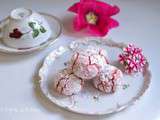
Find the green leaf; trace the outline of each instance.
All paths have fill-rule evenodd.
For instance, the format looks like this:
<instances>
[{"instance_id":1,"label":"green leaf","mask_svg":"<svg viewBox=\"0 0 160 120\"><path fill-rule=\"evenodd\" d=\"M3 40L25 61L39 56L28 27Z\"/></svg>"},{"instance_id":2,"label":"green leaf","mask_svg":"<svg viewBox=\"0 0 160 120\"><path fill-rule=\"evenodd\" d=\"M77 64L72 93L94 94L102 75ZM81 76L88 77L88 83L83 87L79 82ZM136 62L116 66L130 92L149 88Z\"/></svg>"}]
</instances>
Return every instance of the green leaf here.
<instances>
[{"instance_id":1,"label":"green leaf","mask_svg":"<svg viewBox=\"0 0 160 120\"><path fill-rule=\"evenodd\" d=\"M124 64L125 66L129 64L128 63L127 61L124 61Z\"/></svg>"},{"instance_id":2,"label":"green leaf","mask_svg":"<svg viewBox=\"0 0 160 120\"><path fill-rule=\"evenodd\" d=\"M36 38L39 34L39 30L38 29L34 29L32 34L33 38Z\"/></svg>"},{"instance_id":3,"label":"green leaf","mask_svg":"<svg viewBox=\"0 0 160 120\"><path fill-rule=\"evenodd\" d=\"M33 27L37 24L34 22L29 22L28 25L33 29L35 28Z\"/></svg>"},{"instance_id":4,"label":"green leaf","mask_svg":"<svg viewBox=\"0 0 160 120\"><path fill-rule=\"evenodd\" d=\"M130 85L128 84L124 84L123 86L123 90L127 89Z\"/></svg>"},{"instance_id":5,"label":"green leaf","mask_svg":"<svg viewBox=\"0 0 160 120\"><path fill-rule=\"evenodd\" d=\"M44 33L46 32L46 29L42 26L41 25L40 30L43 34Z\"/></svg>"}]
</instances>

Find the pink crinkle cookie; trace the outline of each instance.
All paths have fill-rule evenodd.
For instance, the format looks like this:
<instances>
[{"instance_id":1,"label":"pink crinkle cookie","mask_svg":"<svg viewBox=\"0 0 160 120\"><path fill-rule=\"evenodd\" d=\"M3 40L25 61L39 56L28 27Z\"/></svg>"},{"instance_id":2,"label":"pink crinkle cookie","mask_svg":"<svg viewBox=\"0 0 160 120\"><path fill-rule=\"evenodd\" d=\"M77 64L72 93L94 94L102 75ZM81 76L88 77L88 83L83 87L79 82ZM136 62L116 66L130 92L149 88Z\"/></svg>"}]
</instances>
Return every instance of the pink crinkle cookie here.
<instances>
[{"instance_id":1,"label":"pink crinkle cookie","mask_svg":"<svg viewBox=\"0 0 160 120\"><path fill-rule=\"evenodd\" d=\"M105 66L100 73L99 76L98 76L93 79L93 83L95 87L96 88L101 91L107 93L114 93L116 89L118 81L123 75L123 73L117 68L113 66L109 65L105 65Z\"/></svg>"},{"instance_id":2,"label":"pink crinkle cookie","mask_svg":"<svg viewBox=\"0 0 160 120\"><path fill-rule=\"evenodd\" d=\"M75 75L85 80L89 80L95 77L99 74L100 69L105 65L108 64L107 55L106 56L106 51L100 48L98 48L88 47L87 49L79 51L76 51L73 55L70 62L69 66Z\"/></svg>"},{"instance_id":3,"label":"pink crinkle cookie","mask_svg":"<svg viewBox=\"0 0 160 120\"><path fill-rule=\"evenodd\" d=\"M70 72L66 69L63 70L57 74L56 79L55 77L54 87L58 93L65 95L72 95L77 93L81 91L83 85L83 81L82 79L77 77L72 73Z\"/></svg>"}]
</instances>

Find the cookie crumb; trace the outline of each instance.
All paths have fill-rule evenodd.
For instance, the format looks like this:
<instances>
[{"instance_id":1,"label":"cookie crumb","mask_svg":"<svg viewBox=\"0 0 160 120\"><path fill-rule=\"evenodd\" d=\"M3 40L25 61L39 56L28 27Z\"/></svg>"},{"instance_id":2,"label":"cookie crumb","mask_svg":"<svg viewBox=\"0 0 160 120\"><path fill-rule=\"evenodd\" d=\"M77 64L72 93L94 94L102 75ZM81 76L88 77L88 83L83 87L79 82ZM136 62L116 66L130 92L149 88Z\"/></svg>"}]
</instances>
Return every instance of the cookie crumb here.
<instances>
[{"instance_id":1,"label":"cookie crumb","mask_svg":"<svg viewBox=\"0 0 160 120\"><path fill-rule=\"evenodd\" d=\"M99 97L97 96L93 96L93 99L97 101L99 100Z\"/></svg>"}]
</instances>

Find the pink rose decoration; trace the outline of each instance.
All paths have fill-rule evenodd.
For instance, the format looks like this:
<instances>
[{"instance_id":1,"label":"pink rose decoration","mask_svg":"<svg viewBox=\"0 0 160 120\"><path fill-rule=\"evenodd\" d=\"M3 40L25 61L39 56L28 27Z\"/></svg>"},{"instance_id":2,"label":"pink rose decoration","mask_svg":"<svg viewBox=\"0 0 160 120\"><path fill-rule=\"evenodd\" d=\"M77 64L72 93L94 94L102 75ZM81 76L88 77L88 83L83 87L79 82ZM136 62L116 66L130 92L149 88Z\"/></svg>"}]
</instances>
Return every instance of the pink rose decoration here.
<instances>
[{"instance_id":1,"label":"pink rose decoration","mask_svg":"<svg viewBox=\"0 0 160 120\"><path fill-rule=\"evenodd\" d=\"M77 14L73 22L73 23L75 30L79 31L80 30L86 28L92 35L97 36L105 36L111 28L117 27L120 24L117 21L110 17L118 13L121 10L116 6L112 6L104 2L99 1L95 0L80 0L80 2L78 2L71 6L68 10Z\"/></svg>"}]
</instances>

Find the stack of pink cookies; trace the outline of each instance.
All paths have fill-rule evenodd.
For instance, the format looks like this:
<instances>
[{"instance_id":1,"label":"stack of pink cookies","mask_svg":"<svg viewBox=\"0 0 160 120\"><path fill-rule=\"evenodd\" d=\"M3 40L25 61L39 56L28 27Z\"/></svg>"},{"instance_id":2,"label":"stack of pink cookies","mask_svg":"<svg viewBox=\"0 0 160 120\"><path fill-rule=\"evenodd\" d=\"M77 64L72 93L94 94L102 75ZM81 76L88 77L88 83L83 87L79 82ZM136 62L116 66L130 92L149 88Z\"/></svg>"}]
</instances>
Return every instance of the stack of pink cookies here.
<instances>
[{"instance_id":1,"label":"stack of pink cookies","mask_svg":"<svg viewBox=\"0 0 160 120\"><path fill-rule=\"evenodd\" d=\"M65 69L58 73L55 79L54 86L54 87L56 90L58 92L65 95L72 95L77 93L81 91L85 82L86 81L90 80L93 82L93 86L99 90L106 93L113 93L115 92L118 80L122 77L123 74L122 73L119 69L109 64L107 54L105 50L101 48L96 48L92 46L89 46L87 49L79 50L76 51L69 62L68 68Z\"/></svg>"}]
</instances>

